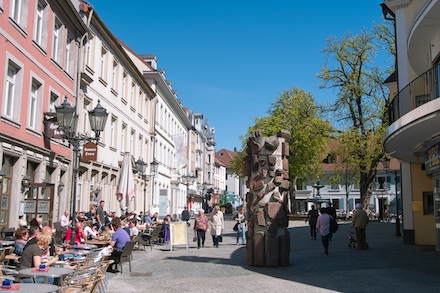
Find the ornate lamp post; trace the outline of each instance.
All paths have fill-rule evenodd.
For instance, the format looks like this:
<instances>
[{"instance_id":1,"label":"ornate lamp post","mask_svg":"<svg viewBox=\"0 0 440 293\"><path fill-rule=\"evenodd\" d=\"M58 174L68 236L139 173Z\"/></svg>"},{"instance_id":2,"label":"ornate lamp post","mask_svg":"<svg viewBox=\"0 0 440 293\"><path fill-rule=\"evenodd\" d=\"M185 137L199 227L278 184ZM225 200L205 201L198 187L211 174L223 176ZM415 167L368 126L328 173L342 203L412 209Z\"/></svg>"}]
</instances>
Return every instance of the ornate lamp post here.
<instances>
[{"instance_id":1,"label":"ornate lamp post","mask_svg":"<svg viewBox=\"0 0 440 293\"><path fill-rule=\"evenodd\" d=\"M210 188L212 185L209 183L203 182L205 183L200 184L199 182L198 187L198 189L202 191L203 198L204 198L203 208L206 212L207 211L209 206L208 207L208 202L211 198L211 194L212 192ZM206 189L206 194L205 192Z\"/></svg>"},{"instance_id":2,"label":"ornate lamp post","mask_svg":"<svg viewBox=\"0 0 440 293\"><path fill-rule=\"evenodd\" d=\"M152 177L154 178L156 176L158 169L159 162L154 158L152 162L150 164L150 173L149 175L145 174L146 169L147 165L144 161L139 158L136 162L136 167L139 173L141 173L144 185L143 189L144 197L144 214L146 211L146 182L147 178Z\"/></svg>"},{"instance_id":3,"label":"ornate lamp post","mask_svg":"<svg viewBox=\"0 0 440 293\"><path fill-rule=\"evenodd\" d=\"M398 170L393 170L395 183L395 190L396 210L396 226L395 224L396 230L395 235L398 237L402 236L401 235L400 226L399 209L397 183L397 178ZM383 167L384 169L387 174L390 166L390 159L386 157L384 157L383 159L382 157L382 162Z\"/></svg>"},{"instance_id":4,"label":"ornate lamp post","mask_svg":"<svg viewBox=\"0 0 440 293\"><path fill-rule=\"evenodd\" d=\"M187 203L188 209L189 209L193 208L189 206L190 204L189 186L190 185L192 185L195 181L196 177L189 173L185 175L182 175L182 179L185 184L186 184L187 196Z\"/></svg>"},{"instance_id":5,"label":"ornate lamp post","mask_svg":"<svg viewBox=\"0 0 440 293\"><path fill-rule=\"evenodd\" d=\"M60 106L55 106L59 129L63 131L63 139L68 141L71 146L73 146L73 171L72 175L71 214L73 218L75 216L76 208L77 180L78 179L80 159L81 156L80 151L80 147L87 142L91 141L97 143L100 139L100 133L104 130L108 115L107 110L102 107L99 100L97 106L93 109L89 111L89 122L92 130L95 134L95 137L89 137L85 135L79 135L76 131L78 116L75 107L72 107L66 96L66 98ZM73 220L70 238L70 244L73 245L75 240L75 220Z\"/></svg>"}]
</instances>

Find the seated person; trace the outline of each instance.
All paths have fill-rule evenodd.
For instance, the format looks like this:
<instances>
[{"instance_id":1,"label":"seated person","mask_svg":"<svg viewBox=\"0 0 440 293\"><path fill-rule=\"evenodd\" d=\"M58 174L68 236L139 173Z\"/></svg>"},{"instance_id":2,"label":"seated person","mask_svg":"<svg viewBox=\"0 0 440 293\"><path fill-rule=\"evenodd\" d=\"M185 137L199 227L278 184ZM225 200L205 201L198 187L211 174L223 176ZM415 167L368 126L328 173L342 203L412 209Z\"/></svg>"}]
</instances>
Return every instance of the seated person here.
<instances>
[{"instance_id":1,"label":"seated person","mask_svg":"<svg viewBox=\"0 0 440 293\"><path fill-rule=\"evenodd\" d=\"M88 220L85 225L84 229L84 233L87 240L90 240L97 237L98 233L94 227L93 225L93 221L92 220Z\"/></svg>"},{"instance_id":2,"label":"seated person","mask_svg":"<svg viewBox=\"0 0 440 293\"><path fill-rule=\"evenodd\" d=\"M44 226L43 228L43 232L44 232L51 236L51 242L49 244L49 250L48 248L49 253L48 256L55 256L56 252L55 243L54 244L53 234L53 230L48 226Z\"/></svg>"},{"instance_id":3,"label":"seated person","mask_svg":"<svg viewBox=\"0 0 440 293\"><path fill-rule=\"evenodd\" d=\"M29 234L27 242L23 249L23 252L29 246L36 243L36 238L39 233L39 227L37 226L30 226L29 230Z\"/></svg>"},{"instance_id":4,"label":"seated person","mask_svg":"<svg viewBox=\"0 0 440 293\"><path fill-rule=\"evenodd\" d=\"M114 260L115 262L109 267L107 271L114 273L120 272L117 268L117 264L119 261L122 251L125 246L126 242L130 241L130 236L122 226L121 228L121 221L119 217L114 217L110 224L110 228L114 231L109 245L113 247L113 251L109 258Z\"/></svg>"},{"instance_id":5,"label":"seated person","mask_svg":"<svg viewBox=\"0 0 440 293\"><path fill-rule=\"evenodd\" d=\"M48 254L48 248L51 241L51 235L44 232L39 233L36 239L37 243L32 244L25 249L20 260L20 269L29 268L39 268L43 255ZM52 257L54 258L49 258L45 265L49 266L53 264L57 261L57 257ZM43 283L45 279L41 278L37 278L34 280L38 283ZM24 278L22 282L27 282L31 283L32 279L28 278ZM48 283L53 283L53 278L49 278Z\"/></svg>"},{"instance_id":6,"label":"seated person","mask_svg":"<svg viewBox=\"0 0 440 293\"><path fill-rule=\"evenodd\" d=\"M130 221L129 226L129 235L131 239L132 240L133 240L138 236L139 232L136 226L137 222L137 219L132 218Z\"/></svg>"},{"instance_id":7,"label":"seated person","mask_svg":"<svg viewBox=\"0 0 440 293\"><path fill-rule=\"evenodd\" d=\"M86 239L83 228L83 222L76 222L75 227L75 238L74 242L80 244L86 241ZM69 228L66 232L66 237L65 239L67 243L70 243L70 240L72 229L70 226Z\"/></svg>"},{"instance_id":8,"label":"seated person","mask_svg":"<svg viewBox=\"0 0 440 293\"><path fill-rule=\"evenodd\" d=\"M24 250L24 248L28 240L29 232L27 228L23 227L19 227L15 232L15 238L16 236L14 252L17 255L21 256Z\"/></svg>"}]
</instances>

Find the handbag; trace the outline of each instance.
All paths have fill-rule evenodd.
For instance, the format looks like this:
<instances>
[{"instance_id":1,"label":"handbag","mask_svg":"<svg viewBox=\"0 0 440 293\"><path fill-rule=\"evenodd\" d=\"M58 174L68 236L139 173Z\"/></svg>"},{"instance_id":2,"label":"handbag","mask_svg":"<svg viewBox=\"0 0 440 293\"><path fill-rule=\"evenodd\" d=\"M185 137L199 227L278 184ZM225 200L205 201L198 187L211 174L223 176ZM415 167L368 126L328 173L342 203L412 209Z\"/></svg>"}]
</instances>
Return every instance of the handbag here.
<instances>
[{"instance_id":1,"label":"handbag","mask_svg":"<svg viewBox=\"0 0 440 293\"><path fill-rule=\"evenodd\" d=\"M233 230L234 231L238 231L238 225L239 223L238 222L234 225Z\"/></svg>"},{"instance_id":2,"label":"handbag","mask_svg":"<svg viewBox=\"0 0 440 293\"><path fill-rule=\"evenodd\" d=\"M197 242L197 235L195 230L194 233L193 242Z\"/></svg>"},{"instance_id":3,"label":"handbag","mask_svg":"<svg viewBox=\"0 0 440 293\"><path fill-rule=\"evenodd\" d=\"M223 242L223 239L221 234L219 237L218 235L218 240L219 242Z\"/></svg>"}]
</instances>

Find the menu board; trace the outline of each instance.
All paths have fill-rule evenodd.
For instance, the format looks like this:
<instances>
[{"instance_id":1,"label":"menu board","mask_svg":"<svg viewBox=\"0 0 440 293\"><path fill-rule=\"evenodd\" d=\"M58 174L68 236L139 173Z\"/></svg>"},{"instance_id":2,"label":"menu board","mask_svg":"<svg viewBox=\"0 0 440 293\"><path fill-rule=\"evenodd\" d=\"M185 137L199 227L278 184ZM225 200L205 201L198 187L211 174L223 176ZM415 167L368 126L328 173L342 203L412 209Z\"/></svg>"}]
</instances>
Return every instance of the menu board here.
<instances>
[{"instance_id":1,"label":"menu board","mask_svg":"<svg viewBox=\"0 0 440 293\"><path fill-rule=\"evenodd\" d=\"M187 250L188 248L188 243L187 228L187 224L184 220L180 222L171 222L170 225L170 244L171 250L174 245L186 245Z\"/></svg>"}]
</instances>

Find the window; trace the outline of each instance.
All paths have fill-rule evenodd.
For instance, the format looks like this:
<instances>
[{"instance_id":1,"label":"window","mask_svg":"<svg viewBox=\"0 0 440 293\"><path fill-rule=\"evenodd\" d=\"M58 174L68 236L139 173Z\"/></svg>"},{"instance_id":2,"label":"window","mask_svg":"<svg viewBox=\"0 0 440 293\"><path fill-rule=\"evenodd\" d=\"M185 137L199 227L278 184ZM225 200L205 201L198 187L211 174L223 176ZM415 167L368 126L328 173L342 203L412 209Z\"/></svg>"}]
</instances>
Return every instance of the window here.
<instances>
[{"instance_id":1,"label":"window","mask_svg":"<svg viewBox=\"0 0 440 293\"><path fill-rule=\"evenodd\" d=\"M332 199L332 204L333 208L337 210L340 209L340 200L338 199Z\"/></svg>"},{"instance_id":2,"label":"window","mask_svg":"<svg viewBox=\"0 0 440 293\"><path fill-rule=\"evenodd\" d=\"M58 100L59 96L60 95L53 92L50 93L49 107L48 111L51 112L55 113L56 112L55 109L56 101ZM59 104L61 104L60 102Z\"/></svg>"},{"instance_id":3,"label":"window","mask_svg":"<svg viewBox=\"0 0 440 293\"><path fill-rule=\"evenodd\" d=\"M322 163L331 164L336 164L337 162L337 155L334 153L329 153L326 158L322 161Z\"/></svg>"},{"instance_id":4,"label":"window","mask_svg":"<svg viewBox=\"0 0 440 293\"><path fill-rule=\"evenodd\" d=\"M36 79L32 79L31 89L30 94L29 100L28 115L28 127L31 129L36 130L37 124L37 120L38 114L40 110L39 109L42 102L42 84L38 81Z\"/></svg>"},{"instance_id":5,"label":"window","mask_svg":"<svg viewBox=\"0 0 440 293\"><path fill-rule=\"evenodd\" d=\"M135 107L135 92L136 86L134 82L131 84L130 97L130 106Z\"/></svg>"},{"instance_id":6,"label":"window","mask_svg":"<svg viewBox=\"0 0 440 293\"><path fill-rule=\"evenodd\" d=\"M130 152L133 154L135 154L135 132L132 128L131 130L130 141Z\"/></svg>"},{"instance_id":7,"label":"window","mask_svg":"<svg viewBox=\"0 0 440 293\"><path fill-rule=\"evenodd\" d=\"M138 113L143 116L144 116L143 98L143 93L140 89L138 97L138 105L137 110L138 108Z\"/></svg>"},{"instance_id":8,"label":"window","mask_svg":"<svg viewBox=\"0 0 440 293\"><path fill-rule=\"evenodd\" d=\"M434 215L434 201L433 192L423 192L423 205L424 215Z\"/></svg>"},{"instance_id":9,"label":"window","mask_svg":"<svg viewBox=\"0 0 440 293\"><path fill-rule=\"evenodd\" d=\"M111 88L115 90L116 91L118 90L117 86L118 80L118 63L115 61L113 61L112 73Z\"/></svg>"},{"instance_id":10,"label":"window","mask_svg":"<svg viewBox=\"0 0 440 293\"><path fill-rule=\"evenodd\" d=\"M60 42L62 42L62 25L58 18L56 18L53 33L52 55L52 58L55 62L59 64L61 60L62 53L61 50Z\"/></svg>"},{"instance_id":11,"label":"window","mask_svg":"<svg viewBox=\"0 0 440 293\"><path fill-rule=\"evenodd\" d=\"M122 125L121 140L121 151L124 152L126 151L126 140L127 132L126 134L127 129L127 125L125 124Z\"/></svg>"},{"instance_id":12,"label":"window","mask_svg":"<svg viewBox=\"0 0 440 293\"><path fill-rule=\"evenodd\" d=\"M114 117L111 118L110 131L111 131L110 136L110 147L116 148L116 140L117 132L116 134L117 126L117 119Z\"/></svg>"},{"instance_id":13,"label":"window","mask_svg":"<svg viewBox=\"0 0 440 293\"><path fill-rule=\"evenodd\" d=\"M106 48L102 47L101 49L100 62L100 66L99 70L100 78L104 80L105 82L106 78L106 70L107 54L108 50Z\"/></svg>"},{"instance_id":14,"label":"window","mask_svg":"<svg viewBox=\"0 0 440 293\"><path fill-rule=\"evenodd\" d=\"M43 19L44 13L44 9L43 2L39 1L37 5L37 7L34 24L34 40L37 44L41 46L42 38Z\"/></svg>"},{"instance_id":15,"label":"window","mask_svg":"<svg viewBox=\"0 0 440 293\"><path fill-rule=\"evenodd\" d=\"M65 55L64 69L71 77L73 74L73 39L70 35L67 39Z\"/></svg>"},{"instance_id":16,"label":"window","mask_svg":"<svg viewBox=\"0 0 440 293\"><path fill-rule=\"evenodd\" d=\"M8 66L7 68L6 77L4 81L4 89L2 107L2 116L6 118L15 122L19 123L21 109L20 104L22 100L23 71L19 61L12 61L10 58L7 62Z\"/></svg>"},{"instance_id":17,"label":"window","mask_svg":"<svg viewBox=\"0 0 440 293\"><path fill-rule=\"evenodd\" d=\"M17 73L19 69L15 67L11 62L8 67L7 73L6 84L6 88L5 101L4 105L3 114L7 117L12 119L13 117L14 99L16 88L17 83L16 81L17 77Z\"/></svg>"},{"instance_id":18,"label":"window","mask_svg":"<svg viewBox=\"0 0 440 293\"><path fill-rule=\"evenodd\" d=\"M143 136L141 135L139 135L138 142L138 155L139 157L143 157Z\"/></svg>"},{"instance_id":19,"label":"window","mask_svg":"<svg viewBox=\"0 0 440 293\"><path fill-rule=\"evenodd\" d=\"M85 62L86 66L88 66L91 70L92 68L92 41L90 38L86 44L85 49Z\"/></svg>"},{"instance_id":20,"label":"window","mask_svg":"<svg viewBox=\"0 0 440 293\"><path fill-rule=\"evenodd\" d=\"M90 123L88 123L89 119L88 115L88 108L90 108L91 104L91 103L90 99L86 98L85 97L84 101L82 114L84 123L83 124L83 133L89 133L89 130L91 133Z\"/></svg>"},{"instance_id":21,"label":"window","mask_svg":"<svg viewBox=\"0 0 440 293\"><path fill-rule=\"evenodd\" d=\"M127 81L128 76L126 72L124 72L123 75L122 82L121 95L121 99L125 100L126 87Z\"/></svg>"},{"instance_id":22,"label":"window","mask_svg":"<svg viewBox=\"0 0 440 293\"><path fill-rule=\"evenodd\" d=\"M22 0L11 0L11 13L10 17L18 24L21 24L22 18L22 10L23 8L22 3L23 5Z\"/></svg>"}]
</instances>

